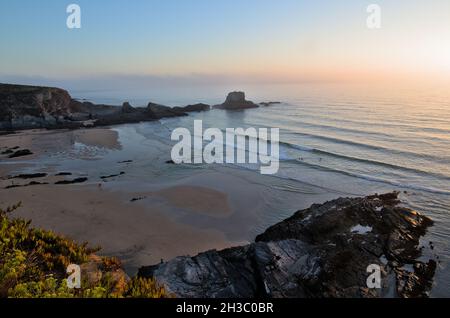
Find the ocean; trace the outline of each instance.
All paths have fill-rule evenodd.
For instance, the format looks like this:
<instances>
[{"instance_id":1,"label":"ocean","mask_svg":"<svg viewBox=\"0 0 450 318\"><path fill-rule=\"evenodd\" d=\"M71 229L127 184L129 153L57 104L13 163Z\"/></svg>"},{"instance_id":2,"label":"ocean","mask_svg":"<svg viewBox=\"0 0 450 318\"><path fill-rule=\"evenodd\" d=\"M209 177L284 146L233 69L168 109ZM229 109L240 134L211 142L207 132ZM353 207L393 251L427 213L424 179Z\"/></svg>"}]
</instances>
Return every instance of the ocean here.
<instances>
[{"instance_id":1,"label":"ocean","mask_svg":"<svg viewBox=\"0 0 450 318\"><path fill-rule=\"evenodd\" d=\"M177 127L192 128L194 120L203 120L204 127L225 128L271 127L280 129L280 168L277 174L264 179L279 191L284 191L295 197L296 192L305 194L305 185L331 192L337 196L359 196L396 190L402 192L402 204L414 209L432 218L435 224L420 244L433 246L428 254L440 263L432 296L448 296L450 292L450 197L450 92L438 89L379 87L356 85L314 84L293 85L244 85L237 87L247 92L247 98L255 102L278 101L283 103L267 107L234 112L218 110L192 114L188 117L161 120L157 123L146 123L135 125L125 125L116 127L123 144L130 144L129 151L136 157L145 156L145 139L157 139L161 145L161 156L170 157L170 133ZM195 87L191 89L166 90L95 92L71 92L74 97L87 99L99 103L119 104L128 99L134 106L144 106L150 101L171 106L185 105L197 102L216 104L223 102L228 91L235 90L231 87ZM286 217L286 213L282 213L277 217L267 217L254 232L273 224L277 220ZM229 167L259 173L258 167L242 164ZM195 167L176 167L187 173L193 169L217 169L206 164ZM148 169L161 172L161 167L148 165Z\"/></svg>"}]
</instances>

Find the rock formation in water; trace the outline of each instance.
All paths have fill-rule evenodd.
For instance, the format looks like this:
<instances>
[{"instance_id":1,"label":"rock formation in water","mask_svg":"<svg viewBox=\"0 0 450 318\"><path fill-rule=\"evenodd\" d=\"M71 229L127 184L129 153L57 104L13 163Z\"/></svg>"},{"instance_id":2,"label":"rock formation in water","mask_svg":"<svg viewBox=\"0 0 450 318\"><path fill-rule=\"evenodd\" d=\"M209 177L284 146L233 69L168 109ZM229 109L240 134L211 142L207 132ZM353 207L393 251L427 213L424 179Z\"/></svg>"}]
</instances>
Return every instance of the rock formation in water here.
<instances>
[{"instance_id":1,"label":"rock formation in water","mask_svg":"<svg viewBox=\"0 0 450 318\"><path fill-rule=\"evenodd\" d=\"M243 92L232 92L228 94L228 95L225 102L224 103L219 105L215 105L214 108L218 109L233 110L237 110L253 108L258 108L259 106L251 101L247 101L245 98L245 93Z\"/></svg>"},{"instance_id":2,"label":"rock formation in water","mask_svg":"<svg viewBox=\"0 0 450 318\"><path fill-rule=\"evenodd\" d=\"M60 128L74 128L100 126L148 121L169 117L186 116L188 112L209 110L209 105L200 104L173 108L151 103L146 107L133 107L127 102L120 107L108 105L97 105L89 102L72 99L67 91L57 88L19 85L0 84L0 131L39 128L55 129Z\"/></svg>"},{"instance_id":3,"label":"rock formation in water","mask_svg":"<svg viewBox=\"0 0 450 318\"><path fill-rule=\"evenodd\" d=\"M205 104L201 103L196 103L198 104L188 105L184 107L174 107L173 109L177 111L186 112L196 112L209 111L210 109L210 105Z\"/></svg>"},{"instance_id":4,"label":"rock formation in water","mask_svg":"<svg viewBox=\"0 0 450 318\"><path fill-rule=\"evenodd\" d=\"M187 114L184 109L180 108L181 109L176 109L166 106L150 102L147 107L147 112L152 114L154 117L159 118L177 117L182 116L187 116Z\"/></svg>"},{"instance_id":5,"label":"rock formation in water","mask_svg":"<svg viewBox=\"0 0 450 318\"><path fill-rule=\"evenodd\" d=\"M282 104L281 102L275 101L270 101L268 102L264 102L258 103L262 106L266 107L276 105Z\"/></svg>"},{"instance_id":6,"label":"rock formation in water","mask_svg":"<svg viewBox=\"0 0 450 318\"><path fill-rule=\"evenodd\" d=\"M250 297L389 297L426 297L432 283L437 263L433 259L426 262L417 260L421 253L419 246L419 239L433 223L430 219L412 210L398 206L398 192L382 195L376 195L363 198L342 198L320 205L316 204L273 226L257 237L255 244L218 251L209 251L193 257L178 257L168 262L139 269L139 277L155 277L170 292L180 297L196 298L203 297ZM381 289L368 288L367 281L369 277L368 268L375 265L381 270Z\"/></svg>"}]
</instances>

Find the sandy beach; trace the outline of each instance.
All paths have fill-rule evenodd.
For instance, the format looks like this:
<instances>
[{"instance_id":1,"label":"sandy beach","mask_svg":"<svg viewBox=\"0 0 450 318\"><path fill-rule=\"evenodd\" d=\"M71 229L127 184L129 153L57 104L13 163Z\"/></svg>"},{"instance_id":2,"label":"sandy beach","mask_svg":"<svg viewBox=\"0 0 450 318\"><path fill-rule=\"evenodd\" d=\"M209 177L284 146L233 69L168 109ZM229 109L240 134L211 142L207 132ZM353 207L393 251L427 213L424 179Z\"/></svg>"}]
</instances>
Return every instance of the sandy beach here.
<instances>
[{"instance_id":1,"label":"sandy beach","mask_svg":"<svg viewBox=\"0 0 450 318\"><path fill-rule=\"evenodd\" d=\"M0 136L0 207L5 208L21 202L21 207L10 216L30 219L32 226L53 231L81 243L87 242L91 247L101 247L99 255L119 258L127 274L132 277L144 268L154 265L160 266L183 259L188 260L200 253L217 256L216 252L231 247L245 248L253 243L257 237L273 225L290 218L297 211L335 199L363 196L372 193L382 193L393 190L392 186L360 178L338 174L329 169L321 169L317 164L334 162L325 159L325 152L308 151L299 150L294 147L282 147L279 175L263 176L257 167L234 164L186 164L176 165L170 160L172 147L170 132L177 127L190 127L193 121L189 116L178 119L72 130L30 130ZM431 247L424 253L424 257L435 257L435 248L441 248L438 239L423 238L421 245ZM407 187L401 191L402 205L421 197ZM191 115L204 118L209 115L212 122L224 114L211 112L207 114ZM355 228L362 229L354 219L344 234ZM417 206L413 209L428 212L430 208ZM231 116L243 116L225 113L225 119ZM331 220L325 227L331 226L337 221ZM435 275L441 280L443 270ZM436 227L446 224L437 222Z\"/></svg>"},{"instance_id":2,"label":"sandy beach","mask_svg":"<svg viewBox=\"0 0 450 318\"><path fill-rule=\"evenodd\" d=\"M247 312L246 307L262 303L228 304L223 308L190 304L188 299L221 299L364 298L450 298L450 11L450 0L414 1L407 7L401 1L357 2L255 1L133 1L67 3L19 1L0 1L2 45L0 63L0 298L179 298L183 304L179 313L209 307L205 312ZM273 313L283 309L273 302Z\"/></svg>"},{"instance_id":3,"label":"sandy beach","mask_svg":"<svg viewBox=\"0 0 450 318\"><path fill-rule=\"evenodd\" d=\"M230 244L221 232L210 230L201 230L172 220L165 215L164 211L150 205L133 204L114 193L91 186L73 186L69 188L55 185L43 185L26 188L20 188L12 190L1 190L1 206L8 206L14 203L22 202L22 207L13 215L33 220L33 226L48 229L72 238L79 242L88 242L92 246L102 246L100 254L115 256L123 261L126 269L133 273L140 265L157 263L162 259L167 260L177 256L189 254L193 255L199 252L211 249L228 247L240 243ZM176 204L184 194L179 199L176 192L171 194ZM195 191L201 196L201 189L189 189Z\"/></svg>"},{"instance_id":4,"label":"sandy beach","mask_svg":"<svg viewBox=\"0 0 450 318\"><path fill-rule=\"evenodd\" d=\"M220 249L244 244L251 240L253 227L257 222L259 211L265 195L262 187L254 184L245 177L217 171L197 173L179 178L142 181L137 182L130 171L133 163L125 164L130 176L125 180L115 177L104 179L73 170L60 175L62 168L54 162L48 162L44 159L72 149L79 143L99 150L118 151L122 149L117 132L109 129L89 129L74 131L28 131L0 137L2 147L17 147L30 149L34 155L12 159L3 156L0 163L0 206L5 207L21 202L22 206L12 216L30 219L33 226L51 230L80 242L88 242L92 246L102 246L101 254L120 258L127 272L134 274L140 266L154 264L182 255L192 255L212 249ZM66 180L72 180L81 175L88 177L89 181L78 184L59 185L54 183ZM96 168L97 162L85 154L75 160L81 160ZM25 178L17 175L33 172L45 173L46 176Z\"/></svg>"},{"instance_id":5,"label":"sandy beach","mask_svg":"<svg viewBox=\"0 0 450 318\"><path fill-rule=\"evenodd\" d=\"M27 185L31 180L9 179L11 172L34 165L30 161L46 153L58 151L71 146L76 142L95 147L111 149L120 149L116 132L108 129L91 129L86 130L54 132L38 131L22 132L18 134L0 137L2 147L17 147L31 149L33 155L18 159L21 163L7 164L9 160L3 158L0 167L1 178L0 185L0 206L5 207L22 201L22 206L14 215L32 220L34 226L52 230L81 242L85 241L94 246L101 246L103 254L116 256L123 261L126 269L133 273L140 265L157 263L162 259L166 260L180 255L193 254L215 248L223 248L236 245L244 242L231 242L225 238L223 234L215 230L200 229L172 220L163 209L184 208L218 218L231 214L226 194L208 188L183 186L169 187L154 193L122 193L118 191L109 191L102 185L54 185L59 180L65 180L67 176L55 176L55 170L51 167L43 167L39 170L49 174L42 178L33 178L33 181L47 184L5 189L8 185ZM134 198L151 197L158 197L166 201L165 207L161 207L159 202L152 204L152 200L147 199L143 202L130 202Z\"/></svg>"}]
</instances>

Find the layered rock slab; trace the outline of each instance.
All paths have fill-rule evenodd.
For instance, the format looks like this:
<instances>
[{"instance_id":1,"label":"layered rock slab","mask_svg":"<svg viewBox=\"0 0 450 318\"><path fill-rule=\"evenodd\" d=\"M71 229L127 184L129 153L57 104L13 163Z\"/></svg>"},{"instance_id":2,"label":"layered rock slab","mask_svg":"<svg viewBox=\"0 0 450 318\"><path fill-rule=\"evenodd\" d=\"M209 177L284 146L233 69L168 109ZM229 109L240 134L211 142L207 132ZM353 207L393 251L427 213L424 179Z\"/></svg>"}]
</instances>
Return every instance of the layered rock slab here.
<instances>
[{"instance_id":1,"label":"layered rock slab","mask_svg":"<svg viewBox=\"0 0 450 318\"><path fill-rule=\"evenodd\" d=\"M171 261L139 269L139 275L143 277L154 277L171 292L180 297L199 298L284 297L369 297L426 297L431 286L437 263L431 259L426 262L416 260L422 254L419 245L420 238L433 223L430 219L412 210L399 206L398 192L361 198L342 198L319 205L314 205L273 226L256 238L256 242L245 246L218 251L209 251L193 257L179 257ZM381 288L369 288L367 282L370 274L368 268L374 265L378 266L381 274Z\"/></svg>"}]
</instances>

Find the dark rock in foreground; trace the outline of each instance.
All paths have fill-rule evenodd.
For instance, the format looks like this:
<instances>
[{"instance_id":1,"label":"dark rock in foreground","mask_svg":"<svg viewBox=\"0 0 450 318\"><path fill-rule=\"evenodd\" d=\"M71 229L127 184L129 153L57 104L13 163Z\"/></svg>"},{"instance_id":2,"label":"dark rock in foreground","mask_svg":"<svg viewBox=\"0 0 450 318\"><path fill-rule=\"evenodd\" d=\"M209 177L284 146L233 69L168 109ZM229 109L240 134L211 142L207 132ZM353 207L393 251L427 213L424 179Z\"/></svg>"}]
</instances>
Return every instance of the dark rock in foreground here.
<instances>
[{"instance_id":1,"label":"dark rock in foreground","mask_svg":"<svg viewBox=\"0 0 450 318\"><path fill-rule=\"evenodd\" d=\"M251 101L247 101L245 98L245 93L243 92L232 92L228 94L228 95L225 102L224 103L219 105L215 105L214 108L218 109L233 110L237 110L253 108L258 108L259 106Z\"/></svg>"},{"instance_id":2,"label":"dark rock in foreground","mask_svg":"<svg viewBox=\"0 0 450 318\"><path fill-rule=\"evenodd\" d=\"M406 208L398 206L397 193L391 193L363 198L342 198L320 205L313 205L308 209L297 212L294 216L271 227L267 231L256 238L256 243L220 251L211 251L192 257L179 257L168 262L139 269L139 277L154 277L170 291L180 297L230 297L234 298L249 297L426 297L432 283L437 263L431 260L426 263L416 260L420 256L419 239L433 223L430 219ZM381 289L371 289L367 287L368 267L373 264L377 265L381 268L382 284Z\"/></svg>"},{"instance_id":3,"label":"dark rock in foreground","mask_svg":"<svg viewBox=\"0 0 450 318\"><path fill-rule=\"evenodd\" d=\"M36 128L59 129L64 128L73 129L87 127L103 126L150 121L168 117L186 116L188 112L209 110L209 105L199 104L173 108L152 103L145 107L133 107L127 101L121 107L108 105L97 105L90 102L72 99L68 92L58 88L18 85L0 84L0 130L9 131L15 130Z\"/></svg>"}]
</instances>

